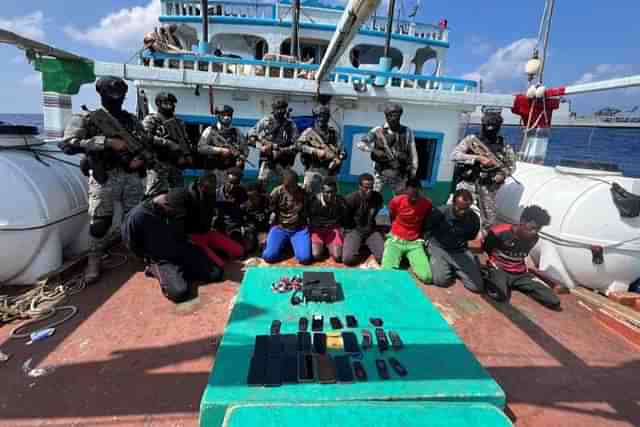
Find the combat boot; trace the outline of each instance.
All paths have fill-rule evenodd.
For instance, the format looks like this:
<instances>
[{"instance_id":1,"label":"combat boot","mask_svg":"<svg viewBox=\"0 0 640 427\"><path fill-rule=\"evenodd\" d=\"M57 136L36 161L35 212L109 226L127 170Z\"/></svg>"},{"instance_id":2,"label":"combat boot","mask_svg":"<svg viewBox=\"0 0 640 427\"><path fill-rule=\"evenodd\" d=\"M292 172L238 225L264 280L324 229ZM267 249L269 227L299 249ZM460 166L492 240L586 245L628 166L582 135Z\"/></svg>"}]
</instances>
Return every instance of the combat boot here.
<instances>
[{"instance_id":1,"label":"combat boot","mask_svg":"<svg viewBox=\"0 0 640 427\"><path fill-rule=\"evenodd\" d=\"M86 284L90 284L96 282L100 276L101 272L100 270L102 254L98 253L90 253L88 256L88 260L87 265L84 276Z\"/></svg>"}]
</instances>

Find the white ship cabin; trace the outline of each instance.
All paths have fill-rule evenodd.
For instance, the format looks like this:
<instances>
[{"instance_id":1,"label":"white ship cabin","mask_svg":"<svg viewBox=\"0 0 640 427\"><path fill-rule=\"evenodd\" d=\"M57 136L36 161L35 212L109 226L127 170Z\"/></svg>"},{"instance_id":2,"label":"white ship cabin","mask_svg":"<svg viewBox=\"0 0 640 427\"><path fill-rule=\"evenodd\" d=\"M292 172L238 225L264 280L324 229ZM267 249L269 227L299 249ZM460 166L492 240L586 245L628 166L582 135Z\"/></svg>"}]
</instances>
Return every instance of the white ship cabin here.
<instances>
[{"instance_id":1,"label":"white ship cabin","mask_svg":"<svg viewBox=\"0 0 640 427\"><path fill-rule=\"evenodd\" d=\"M229 104L235 108L234 124L246 131L269 112L273 96L287 96L295 123L302 129L311 124L311 111L317 101L317 83L315 75L344 10L315 0L301 0L299 28L299 62L291 57L292 21L292 6L289 0L275 4L223 1L208 1L208 43L201 43L204 32L200 1L180 0L163 0L160 21L162 25L176 24L180 51L144 51L139 65L104 64L95 67L98 75L119 75L136 81L138 88L145 91L152 111L155 107L153 99L161 90L169 90L178 96L177 114L188 123L194 139L202 127L215 121L210 112L213 105ZM395 19L390 42L391 68L381 72L379 63L384 50L386 17L372 17L361 27L333 68L323 79L321 93L329 99L335 126L340 132L349 157L339 176L340 182L355 183L359 174L373 171L370 157L356 148L357 140L372 127L384 123L383 109L388 102L400 102L404 107L403 123L414 129L420 160L419 175L432 198L439 202L448 193L454 166L447 158L460 136L460 113L471 113L486 94L478 94L477 82L443 76L449 36L446 21L435 25ZM247 176L255 175L258 156L254 149L250 157L254 165L248 165Z\"/></svg>"},{"instance_id":2,"label":"white ship cabin","mask_svg":"<svg viewBox=\"0 0 640 427\"><path fill-rule=\"evenodd\" d=\"M247 60L261 60L291 54L292 10L291 0L284 0L275 4L270 3L222 1L209 1L208 12L209 27L208 54ZM443 22L440 26L403 20L394 20L391 43L392 71L400 73L424 75L441 76L448 43L448 30ZM336 25L343 12L343 8L322 3L318 0L301 0L299 49L301 61L307 64L319 64L336 29ZM377 69L383 49L387 18L374 16L363 25L347 52L337 63L338 67L362 69ZM195 50L202 37L202 15L199 1L184 0L180 1L163 0L160 23L179 25L178 37L183 47Z\"/></svg>"}]
</instances>

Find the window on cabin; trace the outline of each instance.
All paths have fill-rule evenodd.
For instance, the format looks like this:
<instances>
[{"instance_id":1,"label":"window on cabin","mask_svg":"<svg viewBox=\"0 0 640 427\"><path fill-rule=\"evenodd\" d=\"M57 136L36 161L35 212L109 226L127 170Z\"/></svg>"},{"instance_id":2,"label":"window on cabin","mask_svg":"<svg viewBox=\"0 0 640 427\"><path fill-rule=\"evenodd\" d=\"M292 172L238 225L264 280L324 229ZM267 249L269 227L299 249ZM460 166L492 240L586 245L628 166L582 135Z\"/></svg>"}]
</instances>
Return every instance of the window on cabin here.
<instances>
[{"instance_id":1,"label":"window on cabin","mask_svg":"<svg viewBox=\"0 0 640 427\"><path fill-rule=\"evenodd\" d=\"M438 140L434 138L421 138L416 136L415 139L417 155L418 153L419 164L416 176L422 181L430 181L436 167L435 163L437 144Z\"/></svg>"},{"instance_id":2,"label":"window on cabin","mask_svg":"<svg viewBox=\"0 0 640 427\"><path fill-rule=\"evenodd\" d=\"M328 46L329 42L325 40L305 38L301 38L299 42L300 51L300 58L302 62L313 64L319 64ZM291 40L288 38L282 42L280 49L280 54L285 55L291 55Z\"/></svg>"},{"instance_id":3,"label":"window on cabin","mask_svg":"<svg viewBox=\"0 0 640 427\"><path fill-rule=\"evenodd\" d=\"M367 69L378 69L380 59L384 54L384 47L380 45L361 44L355 46L350 52L349 56L352 66L356 68ZM403 62L403 54L399 49L391 47L390 52L392 60L391 71L398 71L402 68Z\"/></svg>"},{"instance_id":4,"label":"window on cabin","mask_svg":"<svg viewBox=\"0 0 640 427\"><path fill-rule=\"evenodd\" d=\"M417 50L416 55L412 61L415 64L414 73L420 75L434 75L437 70L437 54L432 48L428 47L424 47Z\"/></svg>"}]
</instances>

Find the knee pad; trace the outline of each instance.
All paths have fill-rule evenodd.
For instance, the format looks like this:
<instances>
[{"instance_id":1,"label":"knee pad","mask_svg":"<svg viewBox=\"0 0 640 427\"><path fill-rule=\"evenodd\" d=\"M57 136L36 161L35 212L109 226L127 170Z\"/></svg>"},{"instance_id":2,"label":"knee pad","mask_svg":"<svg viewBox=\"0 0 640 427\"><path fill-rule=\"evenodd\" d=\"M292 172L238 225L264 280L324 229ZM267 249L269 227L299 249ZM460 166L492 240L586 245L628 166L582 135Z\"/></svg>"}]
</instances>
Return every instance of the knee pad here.
<instances>
[{"instance_id":1,"label":"knee pad","mask_svg":"<svg viewBox=\"0 0 640 427\"><path fill-rule=\"evenodd\" d=\"M111 227L112 223L112 216L106 216L102 217L95 217L91 219L89 230L91 236L98 239L105 237Z\"/></svg>"}]
</instances>

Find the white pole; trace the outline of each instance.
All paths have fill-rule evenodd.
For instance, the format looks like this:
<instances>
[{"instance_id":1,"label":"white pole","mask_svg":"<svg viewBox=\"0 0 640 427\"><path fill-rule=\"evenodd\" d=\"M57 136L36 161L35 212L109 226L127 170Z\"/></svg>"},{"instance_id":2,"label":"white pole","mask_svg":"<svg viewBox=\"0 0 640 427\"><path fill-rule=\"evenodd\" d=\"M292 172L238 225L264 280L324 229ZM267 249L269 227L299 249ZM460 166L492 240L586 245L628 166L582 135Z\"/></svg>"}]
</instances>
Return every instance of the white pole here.
<instances>
[{"instance_id":1,"label":"white pole","mask_svg":"<svg viewBox=\"0 0 640 427\"><path fill-rule=\"evenodd\" d=\"M318 90L321 82L335 65L340 57L348 47L351 41L355 36L360 26L375 12L381 0L350 0L339 22L316 75L317 84Z\"/></svg>"},{"instance_id":2,"label":"white pole","mask_svg":"<svg viewBox=\"0 0 640 427\"><path fill-rule=\"evenodd\" d=\"M625 88L637 86L640 86L640 75L607 80L603 81L566 86L564 91L564 95L570 95L593 92Z\"/></svg>"}]
</instances>

